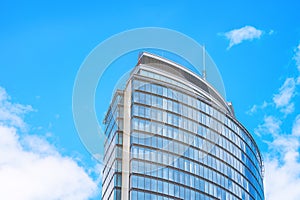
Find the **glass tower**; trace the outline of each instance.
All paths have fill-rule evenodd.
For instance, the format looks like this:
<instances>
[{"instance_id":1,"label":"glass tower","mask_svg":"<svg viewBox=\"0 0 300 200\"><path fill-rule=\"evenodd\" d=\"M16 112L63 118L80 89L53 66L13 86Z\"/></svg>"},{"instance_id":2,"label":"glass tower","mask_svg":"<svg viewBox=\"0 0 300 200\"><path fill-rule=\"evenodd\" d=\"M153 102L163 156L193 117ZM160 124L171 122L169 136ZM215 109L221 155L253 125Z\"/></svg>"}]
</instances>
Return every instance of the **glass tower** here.
<instances>
[{"instance_id":1,"label":"glass tower","mask_svg":"<svg viewBox=\"0 0 300 200\"><path fill-rule=\"evenodd\" d=\"M103 178L102 199L129 200L165 200L182 199L186 200L203 199L207 200L218 199L234 200L238 199L253 200L264 200L263 183L263 164L260 152L252 137L242 124L238 122L234 115L233 107L203 78L182 66L164 58L148 53L143 53L139 56L138 63L131 73L124 88L116 91L104 121L106 128L105 133L107 137L105 144Z\"/></svg>"}]
</instances>

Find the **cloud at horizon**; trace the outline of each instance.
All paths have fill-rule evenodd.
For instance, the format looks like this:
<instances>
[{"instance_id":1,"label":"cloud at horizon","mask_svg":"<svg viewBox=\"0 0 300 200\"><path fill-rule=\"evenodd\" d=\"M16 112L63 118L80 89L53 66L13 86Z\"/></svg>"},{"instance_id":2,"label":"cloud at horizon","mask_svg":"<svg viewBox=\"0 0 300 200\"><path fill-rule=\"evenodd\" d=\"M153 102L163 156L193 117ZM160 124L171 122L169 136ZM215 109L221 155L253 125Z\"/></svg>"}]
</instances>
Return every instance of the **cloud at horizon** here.
<instances>
[{"instance_id":1,"label":"cloud at horizon","mask_svg":"<svg viewBox=\"0 0 300 200\"><path fill-rule=\"evenodd\" d=\"M0 87L0 178L0 189L1 187L0 199L21 200L43 199L46 200L58 199L71 200L81 200L88 199L96 195L98 191L98 180L94 180L87 171L91 169L86 169L79 164L76 159L68 156L63 156L54 145L50 144L46 139L39 135L27 133L28 127L24 120L26 113L33 111L32 106L13 103L4 88Z\"/></svg>"}]
</instances>

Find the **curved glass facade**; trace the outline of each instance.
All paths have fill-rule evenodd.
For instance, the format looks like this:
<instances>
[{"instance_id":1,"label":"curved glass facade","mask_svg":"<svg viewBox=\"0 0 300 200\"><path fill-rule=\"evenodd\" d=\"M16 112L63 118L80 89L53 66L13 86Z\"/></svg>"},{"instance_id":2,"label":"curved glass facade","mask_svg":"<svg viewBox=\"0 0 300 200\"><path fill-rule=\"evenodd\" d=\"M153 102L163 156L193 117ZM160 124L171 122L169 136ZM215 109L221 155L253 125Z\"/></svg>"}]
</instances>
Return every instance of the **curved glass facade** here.
<instances>
[{"instance_id":1,"label":"curved glass facade","mask_svg":"<svg viewBox=\"0 0 300 200\"><path fill-rule=\"evenodd\" d=\"M172 65L161 58L148 54L143 54L140 58L139 63L132 73L127 85L127 98L123 97L125 93L119 92L113 100L105 121L108 128L116 125L115 129L111 128L106 131L107 139L105 150L104 161L106 165L103 174L103 199L159 200L174 199L248 199L263 200L262 163L260 153L252 137L247 131L234 117L233 110L229 108L224 100L216 93L210 93L213 89L203 80L192 73L193 81L182 74L176 64ZM122 130L126 123L130 125L127 131ZM122 138L128 136L126 143ZM201 85L206 83L206 89ZM201 80L201 84L194 84Z\"/></svg>"}]
</instances>

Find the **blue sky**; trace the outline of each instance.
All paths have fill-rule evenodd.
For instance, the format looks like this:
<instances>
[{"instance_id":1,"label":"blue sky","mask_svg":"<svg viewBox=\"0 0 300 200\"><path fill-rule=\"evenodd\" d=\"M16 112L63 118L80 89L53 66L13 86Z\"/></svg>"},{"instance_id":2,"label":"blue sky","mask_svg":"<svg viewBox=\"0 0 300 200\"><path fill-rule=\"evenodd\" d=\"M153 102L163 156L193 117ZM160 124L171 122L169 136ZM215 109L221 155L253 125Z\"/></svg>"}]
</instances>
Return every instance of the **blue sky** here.
<instances>
[{"instance_id":1,"label":"blue sky","mask_svg":"<svg viewBox=\"0 0 300 200\"><path fill-rule=\"evenodd\" d=\"M24 156L24 160L17 162L0 153L0 185L9 191L13 187L22 187L15 182L25 182L33 179L37 182L43 182L53 187L55 192L44 191L40 193L33 191L34 181L22 190L27 196L22 197L29 200L42 193L44 199L66 196L71 199L92 199L97 197L98 174L100 166L91 156L80 141L75 128L72 116L72 92L76 75L84 59L98 44L114 34L135 28L150 27L160 27L172 29L187 35L201 44L205 44L206 49L219 68L226 88L227 100L233 102L237 118L242 122L253 135L262 150L265 160L266 172L265 179L267 199L300 199L300 174L299 151L300 143L299 80L300 62L300 4L296 1L225 1L221 2L179 1L166 2L156 1L141 2L137 1L124 2L116 1L105 3L98 1L91 1L87 4L71 1L32 2L28 1L2 1L0 8L0 112L0 150L18 158ZM110 91L114 82L136 63L136 51L127 57L125 67L116 68L118 63L125 63L121 58L107 72L107 87L99 88L96 97L96 106L99 118L103 117L103 110L109 102L110 95L100 96L99 90ZM51 169L53 165L53 174L67 174L60 179L45 176L40 179L35 178ZM0 194L1 199L19 199L14 193ZM65 194L55 188L57 182L66 183ZM68 182L68 175L77 177L75 185ZM70 174L58 167L60 163L64 163ZM80 190L81 186L77 180L81 180L87 187L84 191ZM15 173L9 173L1 168L6 163L10 168L5 169ZM29 176L15 176L25 170ZM25 168L32 165L34 170L28 172Z\"/></svg>"}]
</instances>

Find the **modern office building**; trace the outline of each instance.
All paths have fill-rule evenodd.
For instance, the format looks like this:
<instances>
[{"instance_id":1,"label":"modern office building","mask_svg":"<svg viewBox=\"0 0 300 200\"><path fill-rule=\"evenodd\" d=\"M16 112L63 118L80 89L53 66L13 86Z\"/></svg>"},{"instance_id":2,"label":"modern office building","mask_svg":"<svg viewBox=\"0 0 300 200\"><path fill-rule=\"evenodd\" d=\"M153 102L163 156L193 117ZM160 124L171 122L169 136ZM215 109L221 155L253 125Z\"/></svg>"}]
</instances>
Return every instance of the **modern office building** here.
<instances>
[{"instance_id":1,"label":"modern office building","mask_svg":"<svg viewBox=\"0 0 300 200\"><path fill-rule=\"evenodd\" d=\"M263 162L258 148L252 136L235 117L232 105L227 102L205 79L184 67L164 58L148 53L142 53L138 59L138 63L132 71L124 89L116 91L106 115L104 122L106 126L105 133L107 137L105 146L102 199L129 200L162 200L179 199L190 200L201 199L210 200L214 199L231 200L243 199L248 200L264 200L263 181Z\"/></svg>"}]
</instances>

